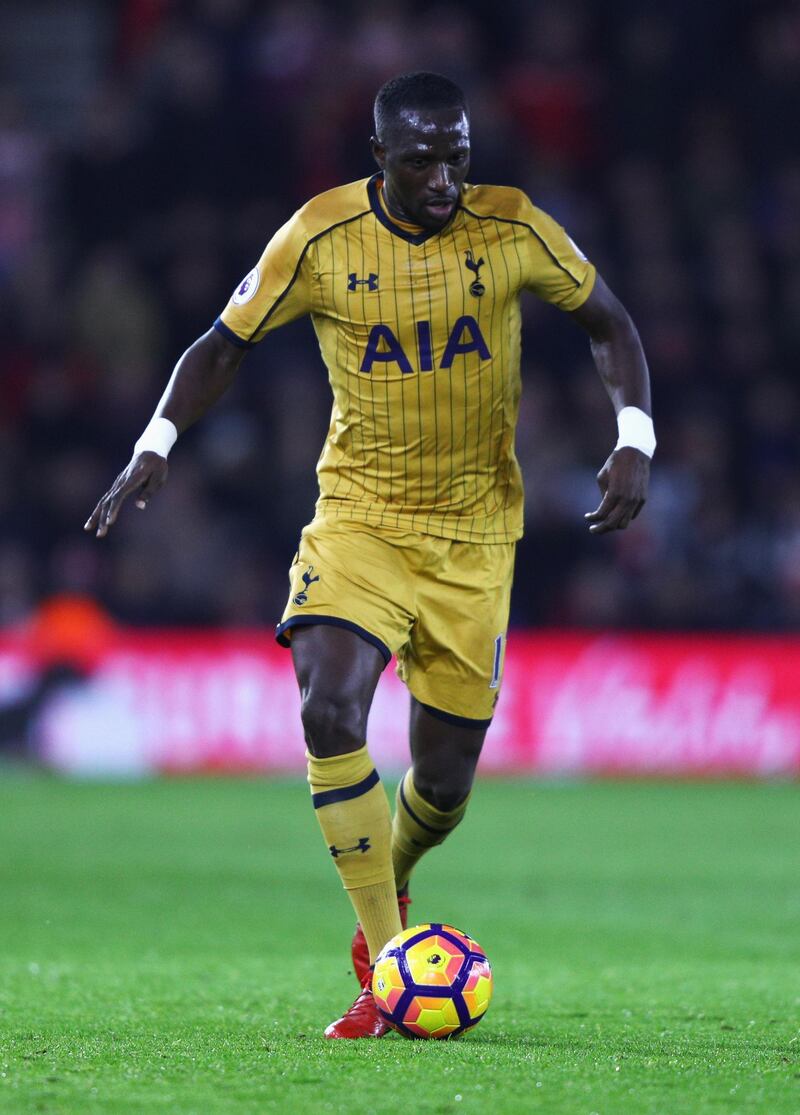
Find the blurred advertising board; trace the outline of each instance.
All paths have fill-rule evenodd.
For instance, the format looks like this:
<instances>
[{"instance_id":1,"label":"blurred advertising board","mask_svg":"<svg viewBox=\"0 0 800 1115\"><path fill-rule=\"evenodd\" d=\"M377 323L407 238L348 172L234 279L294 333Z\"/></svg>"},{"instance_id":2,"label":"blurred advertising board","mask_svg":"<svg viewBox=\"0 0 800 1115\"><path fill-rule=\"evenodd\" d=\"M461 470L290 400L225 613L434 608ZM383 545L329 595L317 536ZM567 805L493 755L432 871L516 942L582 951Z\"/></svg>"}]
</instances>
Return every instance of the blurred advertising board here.
<instances>
[{"instance_id":1,"label":"blurred advertising board","mask_svg":"<svg viewBox=\"0 0 800 1115\"><path fill-rule=\"evenodd\" d=\"M521 772L552 776L587 775L708 777L793 777L800 774L800 639L774 637L645 635L515 631L509 636L502 693L481 762L484 774ZM14 731L25 734L24 745L51 768L67 773L96 777L219 771L301 773L304 769L304 745L300 726L299 699L289 652L276 646L268 633L121 632L73 668L41 659L18 639L0 637L0 736L7 744ZM379 685L369 724L369 744L379 767L400 770L407 764L408 694L389 666Z\"/></svg>"}]
</instances>

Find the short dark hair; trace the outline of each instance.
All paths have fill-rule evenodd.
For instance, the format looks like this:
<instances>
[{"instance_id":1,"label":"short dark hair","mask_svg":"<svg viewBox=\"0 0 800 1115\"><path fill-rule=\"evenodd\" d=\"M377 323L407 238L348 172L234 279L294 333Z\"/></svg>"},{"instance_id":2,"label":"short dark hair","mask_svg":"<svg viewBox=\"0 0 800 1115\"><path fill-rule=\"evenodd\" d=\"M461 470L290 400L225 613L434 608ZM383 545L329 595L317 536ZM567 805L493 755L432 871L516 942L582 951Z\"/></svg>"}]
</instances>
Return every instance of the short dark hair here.
<instances>
[{"instance_id":1,"label":"short dark hair","mask_svg":"<svg viewBox=\"0 0 800 1115\"><path fill-rule=\"evenodd\" d=\"M391 79L382 86L375 99L374 112L375 134L380 140L392 126L402 111L409 109L441 109L458 108L470 115L464 91L454 82L445 76L432 72L420 71L400 75Z\"/></svg>"}]
</instances>

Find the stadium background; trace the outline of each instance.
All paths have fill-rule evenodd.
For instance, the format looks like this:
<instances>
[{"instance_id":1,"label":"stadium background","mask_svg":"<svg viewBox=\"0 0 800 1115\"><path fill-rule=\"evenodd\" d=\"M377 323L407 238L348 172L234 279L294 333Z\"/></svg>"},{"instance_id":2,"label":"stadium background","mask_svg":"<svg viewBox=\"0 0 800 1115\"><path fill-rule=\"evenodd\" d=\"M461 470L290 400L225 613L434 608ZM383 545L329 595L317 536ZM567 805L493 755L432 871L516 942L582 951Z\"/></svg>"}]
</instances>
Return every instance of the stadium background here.
<instances>
[{"instance_id":1,"label":"stadium background","mask_svg":"<svg viewBox=\"0 0 800 1115\"><path fill-rule=\"evenodd\" d=\"M84 766L125 753L125 743L104 738L109 706L129 717L140 703L131 628L156 631L137 659L174 684L150 713L162 735L172 707L178 736L212 729L185 723L199 697L173 665L188 643L165 640L163 630L269 631L285 601L287 564L316 498L314 467L330 412L328 386L308 321L281 330L249 355L233 391L174 451L170 483L142 517L129 508L102 544L80 531L88 512L124 463L182 349L208 327L273 230L310 194L370 172L370 104L377 86L391 73L433 67L463 82L474 110L473 180L518 184L562 222L619 293L639 326L651 366L659 443L649 506L631 531L607 538L589 537L581 514L597 504L594 475L614 441L613 417L581 332L533 299L525 300L524 397L517 443L527 482L527 535L520 547L511 617L514 630L583 630L587 655L563 692L597 692L599 662L609 662L630 709L630 687L646 687L663 734L692 714L678 694L708 676L698 737L721 717L723 751L737 722L744 747L756 721L770 741L779 717L780 754L727 761L727 769L786 771L800 764L800 707L794 691L800 599L800 389L800 133L788 124L799 111L800 6L790 0L718 5L554 2L415 4L143 0L5 3L0 14L0 249L2 388L0 433L0 736L6 748L57 748L98 735ZM84 689L111 644L128 664L125 684L82 713L64 711L64 691ZM666 660L662 643L608 639L622 629L696 633L685 657ZM277 702L288 720L295 717L286 669L264 638L253 661L283 673ZM182 763L171 750L163 766L226 765L225 741ZM545 644L518 660L522 687L548 664ZM776 646L722 639L733 632L785 636ZM232 765L263 765L265 751L245 759L233 748ZM595 767L614 767L612 739ZM688 769L715 765L702 753ZM640 721L643 748L653 718Z\"/></svg>"}]
</instances>

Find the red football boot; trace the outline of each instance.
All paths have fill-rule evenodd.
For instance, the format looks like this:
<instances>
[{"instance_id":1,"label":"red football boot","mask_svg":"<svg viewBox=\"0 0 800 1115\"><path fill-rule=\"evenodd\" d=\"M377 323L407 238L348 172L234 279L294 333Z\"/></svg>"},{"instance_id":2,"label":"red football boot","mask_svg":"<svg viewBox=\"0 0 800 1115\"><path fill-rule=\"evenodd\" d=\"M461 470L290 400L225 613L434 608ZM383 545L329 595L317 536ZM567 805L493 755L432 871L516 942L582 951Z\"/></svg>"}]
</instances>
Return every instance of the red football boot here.
<instances>
[{"instance_id":1,"label":"red football boot","mask_svg":"<svg viewBox=\"0 0 800 1115\"><path fill-rule=\"evenodd\" d=\"M368 968L366 975L362 983L362 989L352 1006L346 1011L344 1015L328 1026L325 1031L325 1038L337 1039L382 1038L390 1028L379 1013L371 991L372 969Z\"/></svg>"},{"instance_id":2,"label":"red football boot","mask_svg":"<svg viewBox=\"0 0 800 1115\"><path fill-rule=\"evenodd\" d=\"M353 966L359 985L363 987L365 977L370 968L370 960L368 946L361 925L357 922L351 945L351 956ZM398 894L398 905L401 923L403 929L407 928L408 907L411 903L406 886Z\"/></svg>"}]
</instances>

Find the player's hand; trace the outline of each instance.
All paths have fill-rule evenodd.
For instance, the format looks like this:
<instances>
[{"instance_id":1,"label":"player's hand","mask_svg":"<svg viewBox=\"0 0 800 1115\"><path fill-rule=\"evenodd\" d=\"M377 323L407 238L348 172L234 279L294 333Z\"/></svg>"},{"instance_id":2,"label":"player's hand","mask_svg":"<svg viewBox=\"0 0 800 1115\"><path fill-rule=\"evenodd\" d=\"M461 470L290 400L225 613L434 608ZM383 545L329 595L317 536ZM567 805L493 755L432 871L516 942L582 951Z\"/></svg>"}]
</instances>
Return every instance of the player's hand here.
<instances>
[{"instance_id":1,"label":"player's hand","mask_svg":"<svg viewBox=\"0 0 800 1115\"><path fill-rule=\"evenodd\" d=\"M602 499L598 507L584 516L589 526L590 533L597 534L626 529L632 520L636 518L646 501L649 480L650 460L643 452L630 447L625 447L613 451L596 477L602 494Z\"/></svg>"},{"instance_id":2,"label":"player's hand","mask_svg":"<svg viewBox=\"0 0 800 1115\"><path fill-rule=\"evenodd\" d=\"M152 495L160 489L166 481L168 472L167 460L158 454L150 451L145 451L134 456L123 472L119 474L111 488L100 500L84 526L84 530L88 532L95 531L98 538L104 537L115 522L122 504L132 493L137 493L135 504L137 508L144 509Z\"/></svg>"}]
</instances>

